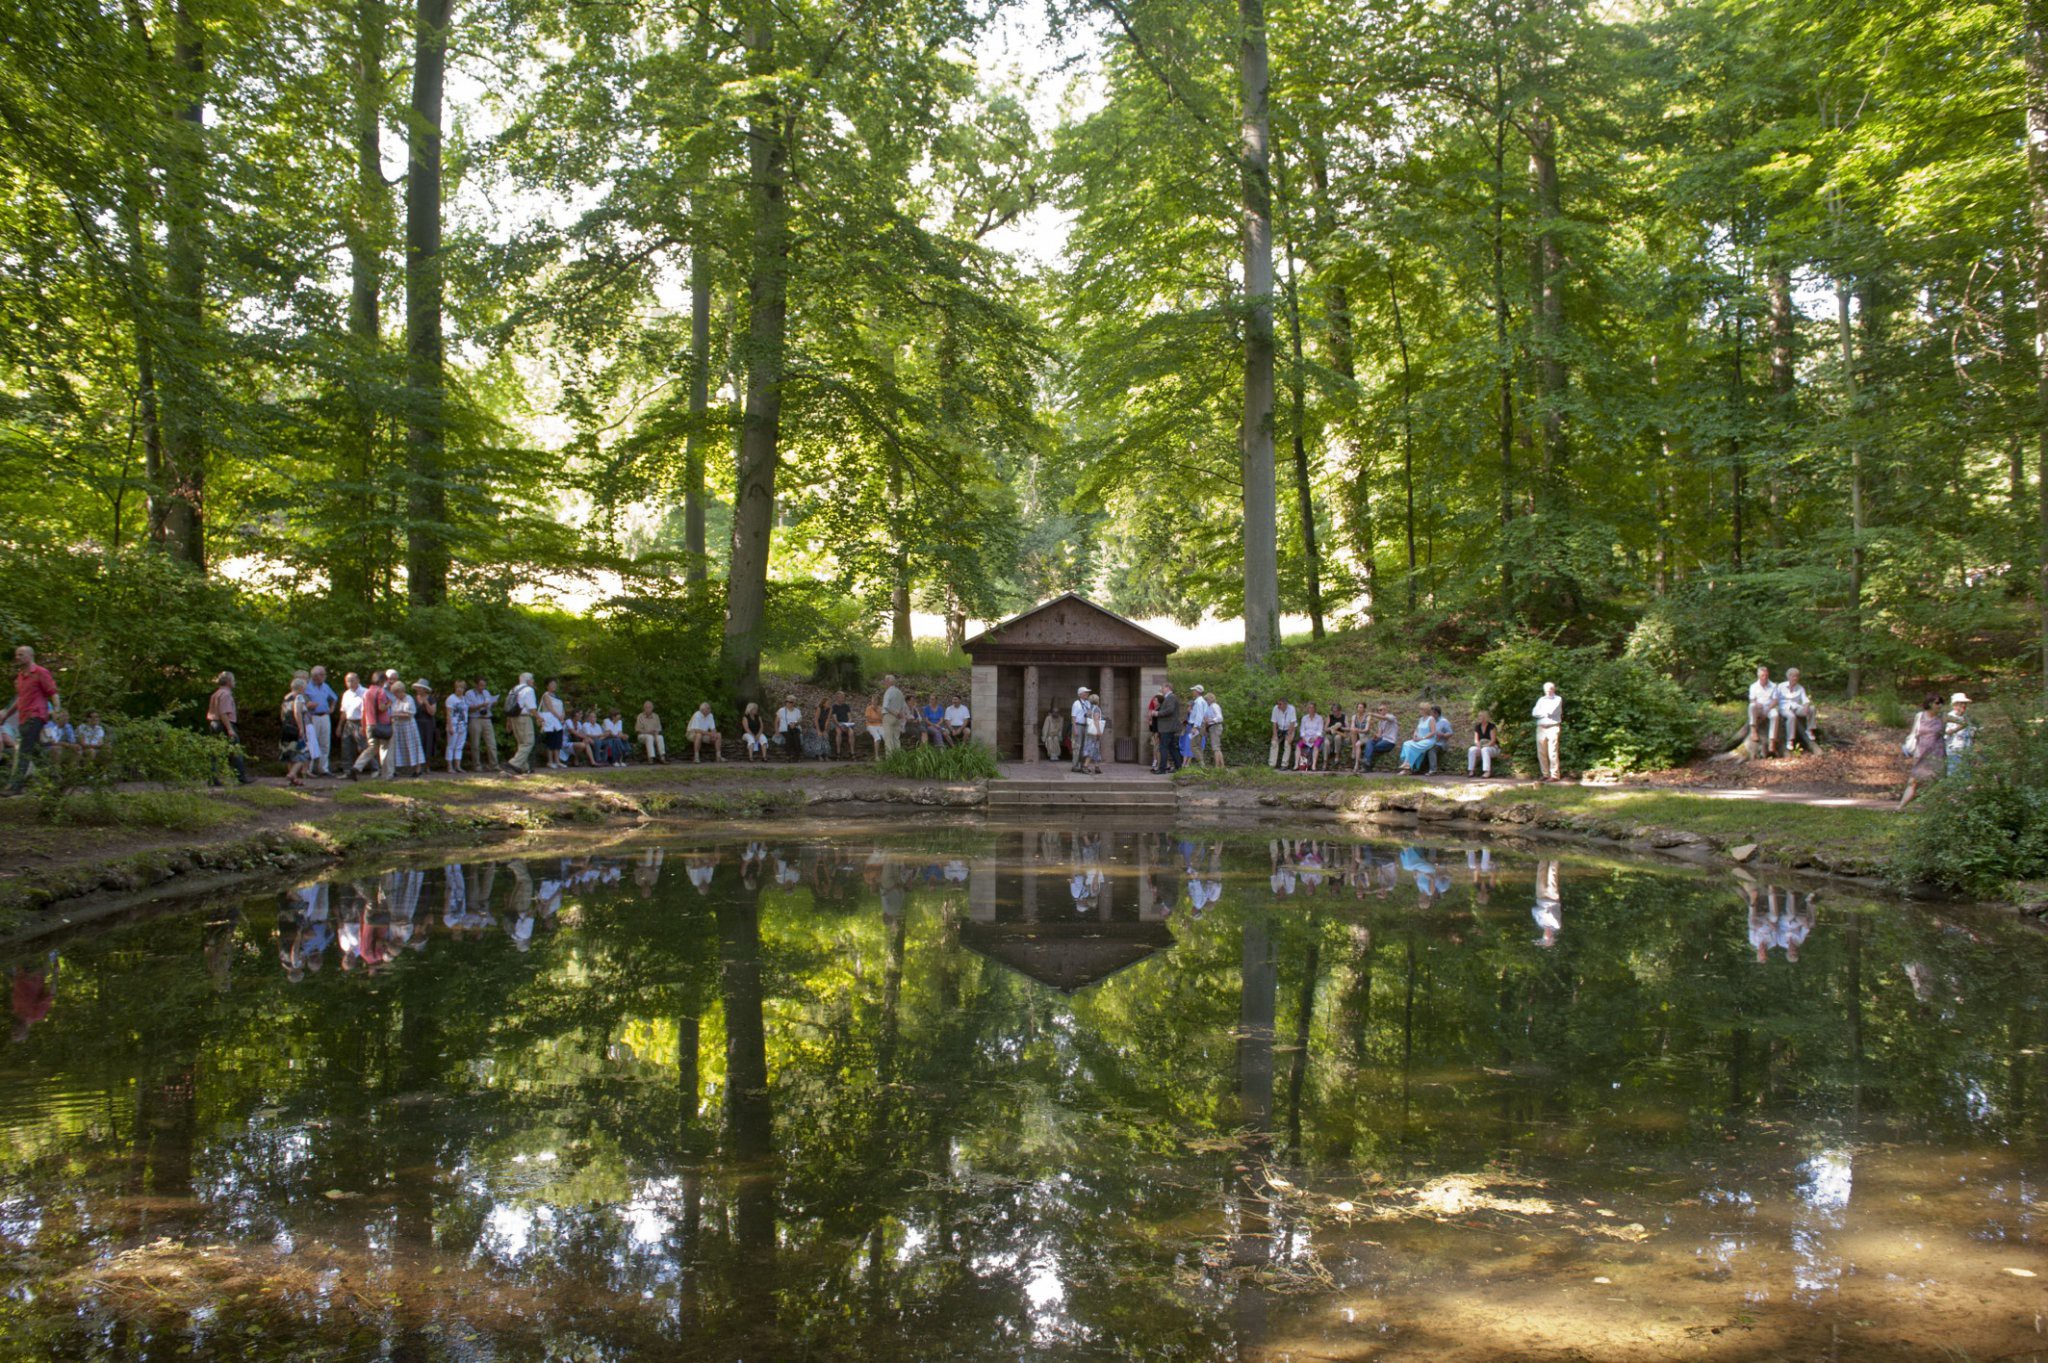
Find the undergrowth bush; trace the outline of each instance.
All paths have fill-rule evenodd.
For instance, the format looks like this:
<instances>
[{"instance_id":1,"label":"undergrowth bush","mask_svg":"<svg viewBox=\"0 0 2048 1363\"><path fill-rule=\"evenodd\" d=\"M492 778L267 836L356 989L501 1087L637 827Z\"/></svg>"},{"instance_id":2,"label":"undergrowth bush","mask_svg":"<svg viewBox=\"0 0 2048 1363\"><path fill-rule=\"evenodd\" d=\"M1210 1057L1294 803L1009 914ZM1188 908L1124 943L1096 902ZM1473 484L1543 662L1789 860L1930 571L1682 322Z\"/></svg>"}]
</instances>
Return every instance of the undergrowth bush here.
<instances>
[{"instance_id":1,"label":"undergrowth bush","mask_svg":"<svg viewBox=\"0 0 2048 1363\"><path fill-rule=\"evenodd\" d=\"M38 802L38 817L49 823L80 822L101 823L120 822L117 800L144 809L162 801L161 795L149 801L134 793L116 795L122 783L146 783L164 791L187 790L227 778L229 745L218 737L196 733L159 718L123 720L109 729L109 743L97 759L74 753L46 756L38 763L31 787ZM144 818L144 822L164 824L162 818Z\"/></svg>"},{"instance_id":2,"label":"undergrowth bush","mask_svg":"<svg viewBox=\"0 0 2048 1363\"><path fill-rule=\"evenodd\" d=\"M2001 896L2013 882L2048 877L2048 720L2039 715L1995 716L1984 726L1956 775L1934 782L1907 812L1890 872L1899 883L1985 897Z\"/></svg>"},{"instance_id":3,"label":"undergrowth bush","mask_svg":"<svg viewBox=\"0 0 2048 1363\"><path fill-rule=\"evenodd\" d=\"M886 755L876 763L877 770L884 775L921 780L970 780L994 778L999 775L999 762L994 752L981 742L967 742L944 747L922 746L906 748Z\"/></svg>"},{"instance_id":4,"label":"undergrowth bush","mask_svg":"<svg viewBox=\"0 0 2048 1363\"><path fill-rule=\"evenodd\" d=\"M1519 769L1535 772L1535 726L1530 714L1545 681L1555 681L1565 702L1560 746L1563 765L1570 771L1597 769L1623 772L1658 769L1684 763L1696 754L1705 712L1695 696L1639 659L1609 657L1598 647L1569 648L1526 634L1502 642L1479 660L1483 679L1476 702L1499 721Z\"/></svg>"}]
</instances>

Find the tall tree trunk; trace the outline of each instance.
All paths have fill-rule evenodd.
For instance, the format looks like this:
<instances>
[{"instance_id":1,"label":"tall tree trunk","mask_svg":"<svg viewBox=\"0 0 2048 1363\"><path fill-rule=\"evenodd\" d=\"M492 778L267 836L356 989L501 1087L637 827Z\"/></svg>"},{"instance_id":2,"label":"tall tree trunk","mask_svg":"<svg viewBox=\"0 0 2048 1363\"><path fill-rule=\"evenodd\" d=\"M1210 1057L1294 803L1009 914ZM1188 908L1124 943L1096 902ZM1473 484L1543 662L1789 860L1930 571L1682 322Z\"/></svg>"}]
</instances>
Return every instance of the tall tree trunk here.
<instances>
[{"instance_id":1,"label":"tall tree trunk","mask_svg":"<svg viewBox=\"0 0 2048 1363\"><path fill-rule=\"evenodd\" d=\"M2037 604L2040 614L2044 690L2048 688L2048 0L2023 0L2028 187L2033 238L2031 248L2036 326L2036 416L2038 517L2037 566L2038 573Z\"/></svg>"},{"instance_id":2,"label":"tall tree trunk","mask_svg":"<svg viewBox=\"0 0 2048 1363\"><path fill-rule=\"evenodd\" d=\"M1354 436L1357 408L1353 313L1348 288L1341 275L1333 270L1323 288L1325 322L1324 347L1329 368L1345 381L1336 455L1340 464L1352 467L1353 540L1371 608L1377 613L1376 531L1373 516L1373 459L1362 455ZM1328 242L1336 227L1325 140L1320 125L1311 119L1304 127L1305 160L1310 182L1311 229L1317 244Z\"/></svg>"},{"instance_id":3,"label":"tall tree trunk","mask_svg":"<svg viewBox=\"0 0 2048 1363\"><path fill-rule=\"evenodd\" d=\"M1738 572L1742 570L1744 539L1745 468L1741 431L1746 401L1743 362L1744 323L1738 305L1733 310L1731 342L1730 385L1729 393L1730 419L1726 445L1731 471L1731 494L1732 566Z\"/></svg>"},{"instance_id":4,"label":"tall tree trunk","mask_svg":"<svg viewBox=\"0 0 2048 1363\"><path fill-rule=\"evenodd\" d=\"M1290 396L1291 447L1297 487L1297 506L1301 527L1306 573L1306 583L1313 638L1321 639L1326 635L1321 592L1321 568L1315 521L1312 475L1305 439L1306 409L1306 376L1292 216L1283 246L1286 260L1286 293L1291 349ZM1285 207L1284 167L1276 160L1275 172Z\"/></svg>"},{"instance_id":5,"label":"tall tree trunk","mask_svg":"<svg viewBox=\"0 0 2048 1363\"><path fill-rule=\"evenodd\" d=\"M1531 324L1539 457L1538 495L1554 508L1568 455L1562 404L1568 378L1561 351L1563 338L1562 251L1555 232L1562 217L1561 196L1556 160L1554 119L1540 104L1530 125L1530 176L1539 226L1532 247L1532 305Z\"/></svg>"},{"instance_id":6,"label":"tall tree trunk","mask_svg":"<svg viewBox=\"0 0 2048 1363\"><path fill-rule=\"evenodd\" d=\"M348 330L357 363L372 375L380 369L383 252L390 226L390 197L382 166L382 114L389 93L384 69L389 13L385 0L356 0L351 112L356 164L354 197L343 229L350 260L350 295ZM332 595L358 629L367 630L373 621L376 580L375 542L353 533L340 536L334 543L329 572ZM373 391L382 383L359 385L343 467L344 525L352 525L375 484L376 447L380 405Z\"/></svg>"},{"instance_id":7,"label":"tall tree trunk","mask_svg":"<svg viewBox=\"0 0 2048 1363\"><path fill-rule=\"evenodd\" d=\"M1780 453L1773 456L1767 487L1770 546L1775 549L1784 547L1783 508L1783 449L1789 440L1795 414L1797 343L1797 317L1794 307L1790 268L1781 258L1773 258L1767 272L1774 441Z\"/></svg>"},{"instance_id":8,"label":"tall tree trunk","mask_svg":"<svg viewBox=\"0 0 2048 1363\"><path fill-rule=\"evenodd\" d=\"M1404 491L1408 610L1412 616L1417 608L1417 559L1414 478L1412 405L1413 377L1399 297L1398 279L1392 254L1387 261L1390 300L1401 373L1401 408L1403 487Z\"/></svg>"},{"instance_id":9,"label":"tall tree trunk","mask_svg":"<svg viewBox=\"0 0 2048 1363\"><path fill-rule=\"evenodd\" d=\"M1279 641L1275 456L1274 447L1275 346L1272 296L1274 291L1268 54L1264 0L1237 0L1240 28L1242 237L1246 303L1244 342L1244 406L1240 438L1243 498L1245 661L1260 666Z\"/></svg>"},{"instance_id":10,"label":"tall tree trunk","mask_svg":"<svg viewBox=\"0 0 2048 1363\"><path fill-rule=\"evenodd\" d=\"M1848 620L1851 636L1847 674L1847 697L1853 701L1860 693L1862 677L1861 657L1862 653L1861 622L1864 567L1863 535L1865 526L1863 450L1859 426L1861 401L1851 313L1851 290L1845 277L1837 282L1836 293L1838 341L1850 472L1849 492L1851 531Z\"/></svg>"},{"instance_id":11,"label":"tall tree trunk","mask_svg":"<svg viewBox=\"0 0 2048 1363\"><path fill-rule=\"evenodd\" d=\"M687 562L686 583L704 583L708 576L705 504L705 459L710 363L711 274L707 244L708 228L700 223L692 234L690 278L691 302L691 346L689 384L689 426L685 437L684 468L684 534Z\"/></svg>"},{"instance_id":12,"label":"tall tree trunk","mask_svg":"<svg viewBox=\"0 0 2048 1363\"><path fill-rule=\"evenodd\" d=\"M1513 573L1508 534L1513 515L1514 479L1513 438L1513 357L1509 334L1509 302L1506 289L1505 180L1506 142L1509 124L1506 115L1505 70L1498 56L1492 65L1496 115L1492 156L1492 309L1495 320L1498 422L1497 447L1500 470L1500 612L1503 629L1511 623L1513 616Z\"/></svg>"},{"instance_id":13,"label":"tall tree trunk","mask_svg":"<svg viewBox=\"0 0 2048 1363\"><path fill-rule=\"evenodd\" d=\"M890 637L891 649L908 652L913 646L912 604L908 555L899 524L892 524L890 613L891 625ZM891 521L899 522L904 489L902 454L892 446L887 456L886 485Z\"/></svg>"},{"instance_id":14,"label":"tall tree trunk","mask_svg":"<svg viewBox=\"0 0 2048 1363\"><path fill-rule=\"evenodd\" d=\"M786 184L794 126L776 90L771 85L758 94L747 126L750 210L752 218L746 384L739 450L724 637L724 667L732 694L740 701L759 701L761 636L774 515L787 327L787 290L790 241ZM763 80L775 71L775 34L772 12L759 6L746 36L749 74Z\"/></svg>"},{"instance_id":15,"label":"tall tree trunk","mask_svg":"<svg viewBox=\"0 0 2048 1363\"><path fill-rule=\"evenodd\" d=\"M432 607L445 601L449 566L446 527L442 224L443 94L452 0L416 0L407 187L406 316L409 414L407 438L409 470L407 533L408 598L413 607Z\"/></svg>"},{"instance_id":16,"label":"tall tree trunk","mask_svg":"<svg viewBox=\"0 0 2048 1363\"><path fill-rule=\"evenodd\" d=\"M164 201L166 265L164 310L170 333L156 357L161 362L151 382L159 398L163 437L160 484L152 487L151 525L160 527L160 546L174 558L203 572L206 568L204 503L206 478L205 396L203 362L207 347L204 293L208 252L205 130L204 121L206 70L203 27L182 1L174 11L173 73L179 91L167 144Z\"/></svg>"}]
</instances>

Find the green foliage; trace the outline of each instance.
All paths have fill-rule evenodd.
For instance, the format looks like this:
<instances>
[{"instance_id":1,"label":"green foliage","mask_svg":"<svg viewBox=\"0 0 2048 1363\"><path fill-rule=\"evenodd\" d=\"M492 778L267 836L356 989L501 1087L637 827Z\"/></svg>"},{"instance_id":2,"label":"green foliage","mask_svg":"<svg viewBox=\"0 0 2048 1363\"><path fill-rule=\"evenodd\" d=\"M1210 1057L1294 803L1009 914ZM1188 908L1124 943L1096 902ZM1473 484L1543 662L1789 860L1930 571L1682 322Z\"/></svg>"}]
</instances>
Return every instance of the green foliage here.
<instances>
[{"instance_id":1,"label":"green foliage","mask_svg":"<svg viewBox=\"0 0 2048 1363\"><path fill-rule=\"evenodd\" d=\"M637 596L616 598L602 606L576 647L574 688L617 706L627 717L638 712L644 702L653 699L675 744L688 715L705 699L721 702L722 688L718 666L722 599L703 589L671 581ZM729 708L720 703L722 716Z\"/></svg>"},{"instance_id":2,"label":"green foliage","mask_svg":"<svg viewBox=\"0 0 2048 1363\"><path fill-rule=\"evenodd\" d=\"M133 796L115 794L126 783L148 784L166 791L193 791L211 782L225 782L229 773L229 745L216 736L201 734L158 717L123 720L108 727L108 743L97 758L71 752L40 761L30 786L38 801L39 818L52 823L76 822L109 823L126 821L121 808L148 809L161 802L136 802Z\"/></svg>"},{"instance_id":3,"label":"green foliage","mask_svg":"<svg viewBox=\"0 0 2048 1363\"><path fill-rule=\"evenodd\" d=\"M1900 884L1931 886L1944 891L1991 897L2005 893L2014 882L2048 877L2048 723L2037 713L1989 717L1956 775L1934 782L1908 809L1891 875Z\"/></svg>"},{"instance_id":4,"label":"green foliage","mask_svg":"<svg viewBox=\"0 0 2048 1363\"><path fill-rule=\"evenodd\" d=\"M993 779L1000 775L999 761L992 749L978 742L965 742L942 748L928 745L904 748L894 753L884 755L874 767L882 775L923 780L962 781Z\"/></svg>"},{"instance_id":5,"label":"green foliage","mask_svg":"<svg viewBox=\"0 0 2048 1363\"><path fill-rule=\"evenodd\" d=\"M1479 660L1483 679L1476 702L1500 722L1519 769L1536 771L1534 722L1528 717L1545 681L1556 681L1565 704L1560 756L1567 771L1599 769L1621 772L1661 768L1684 762L1696 754L1705 715L1699 700L1637 658L1610 658L1598 647L1567 647L1535 636L1519 635L1502 642Z\"/></svg>"}]
</instances>

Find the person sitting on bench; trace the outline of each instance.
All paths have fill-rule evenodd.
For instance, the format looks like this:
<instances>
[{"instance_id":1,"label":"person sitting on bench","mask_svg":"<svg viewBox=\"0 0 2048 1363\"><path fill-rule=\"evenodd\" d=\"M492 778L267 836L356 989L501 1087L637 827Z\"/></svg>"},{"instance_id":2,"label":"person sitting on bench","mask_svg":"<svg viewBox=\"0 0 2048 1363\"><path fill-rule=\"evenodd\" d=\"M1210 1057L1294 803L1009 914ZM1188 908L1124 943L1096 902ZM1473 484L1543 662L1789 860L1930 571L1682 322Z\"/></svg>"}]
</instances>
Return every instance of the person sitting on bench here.
<instances>
[{"instance_id":1,"label":"person sitting on bench","mask_svg":"<svg viewBox=\"0 0 2048 1363\"><path fill-rule=\"evenodd\" d=\"M1788 669L1784 680L1778 687L1777 729L1774 736L1782 740L1781 752L1788 756L1801 745L1818 754L1819 747L1814 735L1815 710L1810 695L1801 682L1801 671L1795 667Z\"/></svg>"},{"instance_id":2,"label":"person sitting on bench","mask_svg":"<svg viewBox=\"0 0 2048 1363\"><path fill-rule=\"evenodd\" d=\"M1773 755L1778 748L1780 716L1780 688L1771 681L1769 667L1759 664L1755 681L1750 685L1748 697L1748 744L1751 757ZM1763 746L1759 752L1759 740Z\"/></svg>"}]
</instances>

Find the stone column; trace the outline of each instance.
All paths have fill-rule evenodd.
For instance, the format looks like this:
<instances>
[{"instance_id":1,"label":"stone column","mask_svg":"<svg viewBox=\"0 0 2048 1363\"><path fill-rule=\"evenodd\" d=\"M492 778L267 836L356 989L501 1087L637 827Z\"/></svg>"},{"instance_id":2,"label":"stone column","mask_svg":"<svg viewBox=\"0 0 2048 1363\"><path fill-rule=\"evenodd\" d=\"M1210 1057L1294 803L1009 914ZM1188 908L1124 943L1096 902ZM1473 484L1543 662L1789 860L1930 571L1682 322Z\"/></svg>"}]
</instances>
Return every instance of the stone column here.
<instances>
[{"instance_id":1,"label":"stone column","mask_svg":"<svg viewBox=\"0 0 2048 1363\"><path fill-rule=\"evenodd\" d=\"M1116 670L1112 667L1104 666L1099 669L1100 704L1105 718L1105 730L1101 742L1102 751L1106 760L1114 763L1116 726L1115 720Z\"/></svg>"},{"instance_id":2,"label":"stone column","mask_svg":"<svg viewBox=\"0 0 2048 1363\"><path fill-rule=\"evenodd\" d=\"M998 689L998 671L996 666L976 663L971 670L970 716L972 738L1000 754L997 736L999 722Z\"/></svg>"},{"instance_id":3,"label":"stone column","mask_svg":"<svg viewBox=\"0 0 2048 1363\"><path fill-rule=\"evenodd\" d=\"M1022 700L1023 762L1030 763L1038 761L1042 755L1037 739L1037 729L1042 702L1039 692L1039 671L1035 664L1024 668L1022 687Z\"/></svg>"}]
</instances>

